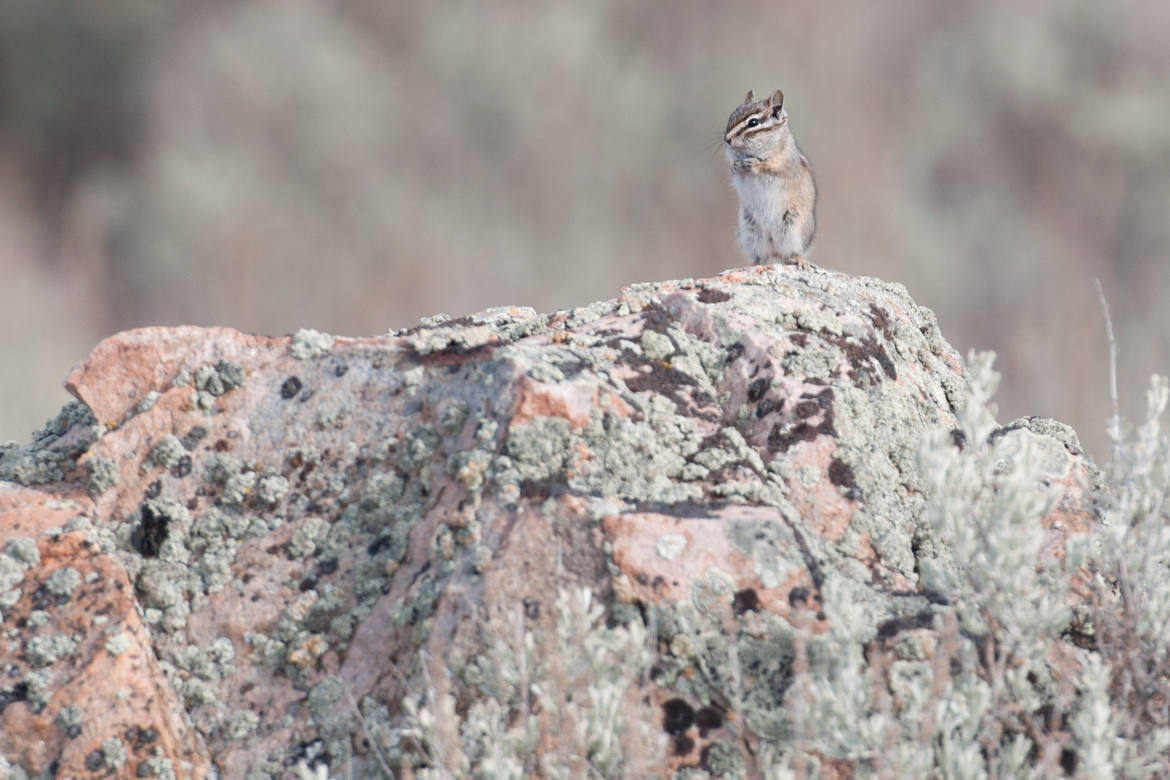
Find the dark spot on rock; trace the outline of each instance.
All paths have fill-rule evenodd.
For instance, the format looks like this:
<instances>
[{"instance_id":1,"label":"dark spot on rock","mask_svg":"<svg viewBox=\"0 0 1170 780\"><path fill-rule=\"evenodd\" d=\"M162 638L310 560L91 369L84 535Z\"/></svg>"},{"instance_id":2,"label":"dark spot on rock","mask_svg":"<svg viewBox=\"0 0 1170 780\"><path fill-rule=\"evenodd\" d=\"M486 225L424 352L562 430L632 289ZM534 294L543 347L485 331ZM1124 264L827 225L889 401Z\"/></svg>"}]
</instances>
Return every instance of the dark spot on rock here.
<instances>
[{"instance_id":1,"label":"dark spot on rock","mask_svg":"<svg viewBox=\"0 0 1170 780\"><path fill-rule=\"evenodd\" d=\"M810 588L803 586L797 586L792 589L789 594L788 599L790 606L795 607L799 604L803 605L807 605L811 594Z\"/></svg>"},{"instance_id":2,"label":"dark spot on rock","mask_svg":"<svg viewBox=\"0 0 1170 780\"><path fill-rule=\"evenodd\" d=\"M774 452L785 452L795 444L802 441L812 441L820 435L820 427L801 422L786 433L783 430L782 424L775 424L768 437L769 448Z\"/></svg>"},{"instance_id":3,"label":"dark spot on rock","mask_svg":"<svg viewBox=\"0 0 1170 780\"><path fill-rule=\"evenodd\" d=\"M161 481L156 479L149 485L144 493L145 499L150 499L157 498L161 492Z\"/></svg>"},{"instance_id":4,"label":"dark spot on rock","mask_svg":"<svg viewBox=\"0 0 1170 780\"><path fill-rule=\"evenodd\" d=\"M770 387L771 382L769 378L761 378L752 382L749 386L747 393L748 401L753 403L758 402L763 397Z\"/></svg>"},{"instance_id":5,"label":"dark spot on rock","mask_svg":"<svg viewBox=\"0 0 1170 780\"><path fill-rule=\"evenodd\" d=\"M759 612L760 602L758 595L755 590L751 588L747 588L736 592L733 599L733 610L736 615L741 615L749 611Z\"/></svg>"},{"instance_id":6,"label":"dark spot on rock","mask_svg":"<svg viewBox=\"0 0 1170 780\"><path fill-rule=\"evenodd\" d=\"M230 442L225 439L219 439L214 443L213 448L215 452L226 452L231 450L233 446Z\"/></svg>"},{"instance_id":7,"label":"dark spot on rock","mask_svg":"<svg viewBox=\"0 0 1170 780\"><path fill-rule=\"evenodd\" d=\"M766 416L774 412L779 412L783 410L785 400L781 399L763 398L759 403L757 407L756 414L757 419L761 419Z\"/></svg>"},{"instance_id":8,"label":"dark spot on rock","mask_svg":"<svg viewBox=\"0 0 1170 780\"><path fill-rule=\"evenodd\" d=\"M731 345L726 348L727 358L728 362L734 361L740 358L745 353L745 347L742 342L738 342Z\"/></svg>"},{"instance_id":9,"label":"dark spot on rock","mask_svg":"<svg viewBox=\"0 0 1170 780\"><path fill-rule=\"evenodd\" d=\"M338 362L334 368L334 373L335 377L339 378L344 376L348 371L348 365L343 362Z\"/></svg>"},{"instance_id":10,"label":"dark spot on rock","mask_svg":"<svg viewBox=\"0 0 1170 780\"><path fill-rule=\"evenodd\" d=\"M802 333L794 333L789 336L789 341L798 348L804 348L807 344L807 335Z\"/></svg>"},{"instance_id":11,"label":"dark spot on rock","mask_svg":"<svg viewBox=\"0 0 1170 780\"><path fill-rule=\"evenodd\" d=\"M546 500L553 495L553 487L550 481L546 480L537 481L525 479L520 482L518 486L522 498L540 501Z\"/></svg>"},{"instance_id":12,"label":"dark spot on rock","mask_svg":"<svg viewBox=\"0 0 1170 780\"><path fill-rule=\"evenodd\" d=\"M950 433L952 444L961 451L965 449L967 441L965 433L961 430L956 428L951 430Z\"/></svg>"},{"instance_id":13,"label":"dark spot on rock","mask_svg":"<svg viewBox=\"0 0 1170 780\"><path fill-rule=\"evenodd\" d=\"M85 762L86 769L92 772L96 772L104 766L104 757L102 751L97 748L86 755Z\"/></svg>"},{"instance_id":14,"label":"dark spot on rock","mask_svg":"<svg viewBox=\"0 0 1170 780\"><path fill-rule=\"evenodd\" d=\"M325 559L317 563L317 573L321 576L326 576L335 573L339 567L339 563L337 557Z\"/></svg>"},{"instance_id":15,"label":"dark spot on rock","mask_svg":"<svg viewBox=\"0 0 1170 780\"><path fill-rule=\"evenodd\" d=\"M28 684L22 681L9 688L0 689L0 714L10 704L17 702L26 701L28 697Z\"/></svg>"},{"instance_id":16,"label":"dark spot on rock","mask_svg":"<svg viewBox=\"0 0 1170 780\"><path fill-rule=\"evenodd\" d=\"M159 736L158 732L152 727L140 728L142 727L130 727L124 734L126 741L131 745L134 750L138 750L155 742Z\"/></svg>"},{"instance_id":17,"label":"dark spot on rock","mask_svg":"<svg viewBox=\"0 0 1170 780\"><path fill-rule=\"evenodd\" d=\"M639 572L635 575L635 579L639 584L644 586L649 584L650 579L649 575L644 572Z\"/></svg>"},{"instance_id":18,"label":"dark spot on rock","mask_svg":"<svg viewBox=\"0 0 1170 780\"><path fill-rule=\"evenodd\" d=\"M688 755L695 748L695 743L692 738L683 734L678 734L673 736L672 743L674 755L679 756Z\"/></svg>"},{"instance_id":19,"label":"dark spot on rock","mask_svg":"<svg viewBox=\"0 0 1170 780\"><path fill-rule=\"evenodd\" d=\"M306 592L314 588L317 583L317 578L312 576L306 578L299 583L299 588L300 592Z\"/></svg>"},{"instance_id":20,"label":"dark spot on rock","mask_svg":"<svg viewBox=\"0 0 1170 780\"><path fill-rule=\"evenodd\" d=\"M390 547L391 543L391 536L381 536L370 543L367 547L367 553L372 556L377 554Z\"/></svg>"},{"instance_id":21,"label":"dark spot on rock","mask_svg":"<svg viewBox=\"0 0 1170 780\"><path fill-rule=\"evenodd\" d=\"M802 441L811 441L823 434L835 436L833 409L832 408L834 396L832 389L827 387L815 395L803 394L801 404L811 399L823 412L822 420L818 426L802 421L786 431L783 423L777 423L769 434L767 443L773 453L786 451L795 444ZM810 384L814 380L805 380Z\"/></svg>"},{"instance_id":22,"label":"dark spot on rock","mask_svg":"<svg viewBox=\"0 0 1170 780\"><path fill-rule=\"evenodd\" d=\"M68 726L65 732L67 739L74 739L78 737L81 732L81 728L80 724L72 724Z\"/></svg>"},{"instance_id":23,"label":"dark spot on rock","mask_svg":"<svg viewBox=\"0 0 1170 780\"><path fill-rule=\"evenodd\" d=\"M705 738L708 732L722 727L724 722L724 714L719 708L711 706L706 706L701 708L696 712L695 721L696 725L700 728L700 735Z\"/></svg>"},{"instance_id":24,"label":"dark spot on rock","mask_svg":"<svg viewBox=\"0 0 1170 780\"><path fill-rule=\"evenodd\" d=\"M831 483L837 486L847 488L850 498L853 498L857 488L854 472L850 465L836 458L830 462L828 469L828 476Z\"/></svg>"},{"instance_id":25,"label":"dark spot on rock","mask_svg":"<svg viewBox=\"0 0 1170 780\"><path fill-rule=\"evenodd\" d=\"M904 631L931 627L933 623L934 612L926 610L914 614L902 616L884 621L877 625L877 636L882 639L888 639Z\"/></svg>"},{"instance_id":26,"label":"dark spot on rock","mask_svg":"<svg viewBox=\"0 0 1170 780\"><path fill-rule=\"evenodd\" d=\"M694 710L687 702L680 698L673 698L663 703L664 720L663 727L666 732L672 734L680 734L688 729L694 722L695 714Z\"/></svg>"},{"instance_id":27,"label":"dark spot on rock","mask_svg":"<svg viewBox=\"0 0 1170 780\"><path fill-rule=\"evenodd\" d=\"M296 396L303 386L302 381L296 376L290 376L281 384L280 393L282 399L287 400L291 399Z\"/></svg>"},{"instance_id":28,"label":"dark spot on rock","mask_svg":"<svg viewBox=\"0 0 1170 780\"><path fill-rule=\"evenodd\" d=\"M885 348L871 336L859 339L855 337L839 336L823 332L822 336L842 350L852 369L856 384L874 384L882 379L874 367L875 361L890 380L897 380L896 369Z\"/></svg>"},{"instance_id":29,"label":"dark spot on rock","mask_svg":"<svg viewBox=\"0 0 1170 780\"><path fill-rule=\"evenodd\" d=\"M806 419L815 415L821 411L820 405L814 400L805 400L797 403L794 410L795 415L800 419Z\"/></svg>"},{"instance_id":30,"label":"dark spot on rock","mask_svg":"<svg viewBox=\"0 0 1170 780\"><path fill-rule=\"evenodd\" d=\"M569 359L565 360L560 360L556 361L555 365L568 379L577 376L590 367L586 361L579 359Z\"/></svg>"},{"instance_id":31,"label":"dark spot on rock","mask_svg":"<svg viewBox=\"0 0 1170 780\"><path fill-rule=\"evenodd\" d=\"M869 306L872 321L874 325L888 341L893 341L893 336L890 327L890 319L888 313L879 307L875 303L870 302Z\"/></svg>"},{"instance_id":32,"label":"dark spot on rock","mask_svg":"<svg viewBox=\"0 0 1170 780\"><path fill-rule=\"evenodd\" d=\"M68 601L69 595L65 594L57 598L50 594L47 588L42 584L35 589L30 597L33 609L48 609L59 603L64 603Z\"/></svg>"},{"instance_id":33,"label":"dark spot on rock","mask_svg":"<svg viewBox=\"0 0 1170 780\"><path fill-rule=\"evenodd\" d=\"M1075 775L1078 764L1078 757L1076 751L1071 748L1065 748L1061 750L1059 761L1060 765L1066 776L1071 776Z\"/></svg>"},{"instance_id":34,"label":"dark spot on rock","mask_svg":"<svg viewBox=\"0 0 1170 780\"><path fill-rule=\"evenodd\" d=\"M157 511L148 503L143 503L140 508L141 522L139 528L131 534L131 541L136 550L145 557L156 557L168 535L168 518L164 513Z\"/></svg>"},{"instance_id":35,"label":"dark spot on rock","mask_svg":"<svg viewBox=\"0 0 1170 780\"><path fill-rule=\"evenodd\" d=\"M177 463L171 470L172 475L179 479L187 476L192 472L192 457L188 454L181 456Z\"/></svg>"},{"instance_id":36,"label":"dark spot on rock","mask_svg":"<svg viewBox=\"0 0 1170 780\"><path fill-rule=\"evenodd\" d=\"M207 430L204 426L196 425L191 428L180 440L183 447L188 451L192 451L207 434Z\"/></svg>"},{"instance_id":37,"label":"dark spot on rock","mask_svg":"<svg viewBox=\"0 0 1170 780\"><path fill-rule=\"evenodd\" d=\"M523 602L524 611L526 616L530 619L535 620L539 618L541 609L541 606L539 602L534 600L525 599Z\"/></svg>"},{"instance_id":38,"label":"dark spot on rock","mask_svg":"<svg viewBox=\"0 0 1170 780\"><path fill-rule=\"evenodd\" d=\"M655 665L650 668L649 672L649 676L651 680L656 680L663 676L664 670L659 666Z\"/></svg>"},{"instance_id":39,"label":"dark spot on rock","mask_svg":"<svg viewBox=\"0 0 1170 780\"><path fill-rule=\"evenodd\" d=\"M625 381L631 392L643 392L647 391L660 395L671 395L676 388L697 386L697 382L687 374L659 361L649 361L642 364L642 371L637 375ZM631 356L633 353L624 353Z\"/></svg>"},{"instance_id":40,"label":"dark spot on rock","mask_svg":"<svg viewBox=\"0 0 1170 780\"><path fill-rule=\"evenodd\" d=\"M699 292L698 297L699 302L707 304L720 303L731 299L731 295L725 291L712 288L705 288Z\"/></svg>"},{"instance_id":41,"label":"dark spot on rock","mask_svg":"<svg viewBox=\"0 0 1170 780\"><path fill-rule=\"evenodd\" d=\"M721 431L706 436L700 443L699 447L699 451L714 449L734 449L734 446L726 436Z\"/></svg>"}]
</instances>

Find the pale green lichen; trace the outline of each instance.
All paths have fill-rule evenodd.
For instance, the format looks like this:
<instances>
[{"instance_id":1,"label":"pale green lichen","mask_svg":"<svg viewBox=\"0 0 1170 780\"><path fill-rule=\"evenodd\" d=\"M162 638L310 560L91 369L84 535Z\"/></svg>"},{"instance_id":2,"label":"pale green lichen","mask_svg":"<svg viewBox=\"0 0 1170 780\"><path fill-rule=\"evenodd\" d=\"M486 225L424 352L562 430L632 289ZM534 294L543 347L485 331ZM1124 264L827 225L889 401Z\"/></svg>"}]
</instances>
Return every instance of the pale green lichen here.
<instances>
[{"instance_id":1,"label":"pale green lichen","mask_svg":"<svg viewBox=\"0 0 1170 780\"><path fill-rule=\"evenodd\" d=\"M101 751L105 766L111 769L117 769L124 765L128 757L128 753L124 744L121 740L115 737L110 737L103 740L101 744Z\"/></svg>"},{"instance_id":2,"label":"pale green lichen","mask_svg":"<svg viewBox=\"0 0 1170 780\"><path fill-rule=\"evenodd\" d=\"M657 541L655 547L657 554L665 560L673 560L679 556L685 549L687 545L687 537L681 534L669 533L661 536Z\"/></svg>"},{"instance_id":3,"label":"pale green lichen","mask_svg":"<svg viewBox=\"0 0 1170 780\"><path fill-rule=\"evenodd\" d=\"M23 537L12 537L7 540L4 551L6 556L18 562L27 568L33 568L40 564L41 558L38 546L34 539ZM4 578L0 575L0 591L15 583L5 583Z\"/></svg>"},{"instance_id":4,"label":"pale green lichen","mask_svg":"<svg viewBox=\"0 0 1170 780\"><path fill-rule=\"evenodd\" d=\"M135 408L135 413L140 414L152 409L162 394L155 390L150 390L145 395Z\"/></svg>"},{"instance_id":5,"label":"pale green lichen","mask_svg":"<svg viewBox=\"0 0 1170 780\"><path fill-rule=\"evenodd\" d=\"M177 777L172 760L165 755L161 747L153 748L151 756L141 763L140 766L145 766L146 771L150 773L150 777L157 778L160 780L177 780Z\"/></svg>"},{"instance_id":6,"label":"pale green lichen","mask_svg":"<svg viewBox=\"0 0 1170 780\"><path fill-rule=\"evenodd\" d=\"M62 658L69 656L76 649L77 641L67 633L57 631L51 634L34 636L25 642L23 656L30 665L36 668L41 668L55 663Z\"/></svg>"},{"instance_id":7,"label":"pale green lichen","mask_svg":"<svg viewBox=\"0 0 1170 780\"><path fill-rule=\"evenodd\" d=\"M106 651L115 656L119 655L129 649L134 644L128 633L122 632L118 632L109 637L104 645Z\"/></svg>"},{"instance_id":8,"label":"pale green lichen","mask_svg":"<svg viewBox=\"0 0 1170 780\"><path fill-rule=\"evenodd\" d=\"M229 506L243 504L251 494L258 478L257 474L253 471L240 471L228 477L224 484L223 492L221 497L223 502Z\"/></svg>"},{"instance_id":9,"label":"pale green lichen","mask_svg":"<svg viewBox=\"0 0 1170 780\"><path fill-rule=\"evenodd\" d=\"M55 571L45 579L45 586L49 593L58 597L69 597L72 593L82 582L82 578L79 572L72 567L63 567Z\"/></svg>"},{"instance_id":10,"label":"pale green lichen","mask_svg":"<svg viewBox=\"0 0 1170 780\"><path fill-rule=\"evenodd\" d=\"M321 517L306 517L294 532L289 543L289 554L295 558L303 558L311 555L317 550L317 546L323 541L329 532L330 527L328 522Z\"/></svg>"},{"instance_id":11,"label":"pale green lichen","mask_svg":"<svg viewBox=\"0 0 1170 780\"><path fill-rule=\"evenodd\" d=\"M220 484L226 483L230 478L243 470L243 463L238 457L225 453L217 453L210 454L204 464L204 478L209 481Z\"/></svg>"},{"instance_id":12,"label":"pale green lichen","mask_svg":"<svg viewBox=\"0 0 1170 780\"><path fill-rule=\"evenodd\" d=\"M301 360L307 360L315 358L328 351L333 347L334 337L326 333L319 332L315 330L303 328L297 331L293 336L290 346L290 351L294 359Z\"/></svg>"},{"instance_id":13,"label":"pale green lichen","mask_svg":"<svg viewBox=\"0 0 1170 780\"><path fill-rule=\"evenodd\" d=\"M177 465L182 457L187 454L186 450L178 437L173 434L166 434L152 449L148 457L151 462L160 467L170 469Z\"/></svg>"},{"instance_id":14,"label":"pale green lichen","mask_svg":"<svg viewBox=\"0 0 1170 780\"><path fill-rule=\"evenodd\" d=\"M498 461L496 469L496 481L516 482L522 480L544 481L554 477L563 471L568 454L570 439L570 426L568 421L561 417L534 417L529 424L514 425L510 428L506 446L510 462Z\"/></svg>"},{"instance_id":15,"label":"pale green lichen","mask_svg":"<svg viewBox=\"0 0 1170 780\"><path fill-rule=\"evenodd\" d=\"M675 345L668 336L651 330L644 330L641 336L639 344L644 355L650 360L664 360L675 352Z\"/></svg>"},{"instance_id":16,"label":"pale green lichen","mask_svg":"<svg viewBox=\"0 0 1170 780\"><path fill-rule=\"evenodd\" d=\"M308 705L315 719L319 722L323 722L328 719L333 706L343 698L343 687L341 682L338 678L331 676L324 679L312 688L308 697Z\"/></svg>"},{"instance_id":17,"label":"pale green lichen","mask_svg":"<svg viewBox=\"0 0 1170 780\"><path fill-rule=\"evenodd\" d=\"M82 712L79 706L73 705L69 705L62 708L58 713L54 721L57 727L68 735L80 729L82 722Z\"/></svg>"},{"instance_id":18,"label":"pale green lichen","mask_svg":"<svg viewBox=\"0 0 1170 780\"><path fill-rule=\"evenodd\" d=\"M288 493L289 487L288 479L280 475L265 475L258 480L256 487L256 497L263 504L270 507L275 505Z\"/></svg>"},{"instance_id":19,"label":"pale green lichen","mask_svg":"<svg viewBox=\"0 0 1170 780\"><path fill-rule=\"evenodd\" d=\"M238 363L221 359L213 366L208 365L197 368L193 375L194 386L197 391L217 397L243 385L245 378L245 373L242 365Z\"/></svg>"},{"instance_id":20,"label":"pale green lichen","mask_svg":"<svg viewBox=\"0 0 1170 780\"><path fill-rule=\"evenodd\" d=\"M629 500L657 501L669 504L697 500L703 495L700 486L683 483L679 478L687 462L687 457L698 452L702 444L693 419L675 415L672 403L659 396L654 396L645 405L645 420L637 421L609 412L594 410L587 425L580 435L591 457L569 477L569 487L586 495L619 496Z\"/></svg>"},{"instance_id":21,"label":"pale green lichen","mask_svg":"<svg viewBox=\"0 0 1170 780\"><path fill-rule=\"evenodd\" d=\"M260 720L259 716L255 712L247 711L234 713L228 717L224 730L224 735L226 739L237 742L245 740L256 733Z\"/></svg>"},{"instance_id":22,"label":"pale green lichen","mask_svg":"<svg viewBox=\"0 0 1170 780\"><path fill-rule=\"evenodd\" d=\"M44 669L30 670L22 677L21 682L26 686L28 703L32 712L38 714L43 711L48 704L53 694L53 677L49 670Z\"/></svg>"},{"instance_id":23,"label":"pale green lichen","mask_svg":"<svg viewBox=\"0 0 1170 780\"><path fill-rule=\"evenodd\" d=\"M118 475L116 463L113 459L102 457L89 457L85 463L88 474L88 490L91 496L98 496L110 489L117 484Z\"/></svg>"},{"instance_id":24,"label":"pale green lichen","mask_svg":"<svg viewBox=\"0 0 1170 780\"><path fill-rule=\"evenodd\" d=\"M101 433L93 414L84 404L78 401L72 401L63 406L55 417L47 421L43 428L33 433L29 444L19 446L11 442L0 447L0 480L8 480L27 485L42 484L61 480L64 476L62 468L76 460Z\"/></svg>"}]
</instances>

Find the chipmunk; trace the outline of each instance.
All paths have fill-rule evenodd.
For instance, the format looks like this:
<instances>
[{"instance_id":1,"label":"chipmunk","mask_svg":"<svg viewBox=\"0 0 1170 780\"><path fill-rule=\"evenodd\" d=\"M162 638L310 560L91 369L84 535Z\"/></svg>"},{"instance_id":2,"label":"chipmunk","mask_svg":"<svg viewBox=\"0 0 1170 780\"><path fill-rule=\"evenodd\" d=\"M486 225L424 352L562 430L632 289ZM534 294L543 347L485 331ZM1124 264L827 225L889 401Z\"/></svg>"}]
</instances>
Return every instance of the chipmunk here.
<instances>
[{"instance_id":1,"label":"chipmunk","mask_svg":"<svg viewBox=\"0 0 1170 780\"><path fill-rule=\"evenodd\" d=\"M730 163L733 184L740 202L738 238L744 251L754 264L776 263L793 264L806 269L810 265L804 257L814 237L816 188L810 165L797 145L788 124L788 114L783 105L783 93L777 89L767 100L756 101L753 90L748 92L743 103L730 114L724 137L724 148Z\"/></svg>"}]
</instances>

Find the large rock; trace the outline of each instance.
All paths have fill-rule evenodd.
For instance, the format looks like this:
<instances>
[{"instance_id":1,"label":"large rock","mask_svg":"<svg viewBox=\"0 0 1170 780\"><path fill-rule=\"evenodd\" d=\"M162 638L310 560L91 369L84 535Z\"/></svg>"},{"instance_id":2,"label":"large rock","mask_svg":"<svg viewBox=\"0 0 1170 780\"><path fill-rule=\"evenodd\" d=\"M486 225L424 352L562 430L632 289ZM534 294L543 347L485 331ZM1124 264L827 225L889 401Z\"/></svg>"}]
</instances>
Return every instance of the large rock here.
<instances>
[{"instance_id":1,"label":"large rock","mask_svg":"<svg viewBox=\"0 0 1170 780\"><path fill-rule=\"evenodd\" d=\"M825 631L824 590L847 594L857 641L888 641L900 631L927 631L938 600L920 581L919 564L939 543L921 520L925 488L916 457L926 437L957 428L954 410L966 393L962 362L902 286L826 272L763 268L730 272L710 280L636 285L615 300L545 316L517 307L452 320L440 316L384 338L333 338L305 330L290 338L262 338L224 329L154 328L122 333L103 341L67 381L78 400L29 445L0 450L0 491L0 605L5 633L0 678L0 755L30 775L120 777L291 776L299 762L372 777L409 753L403 698L447 686L463 711L491 689L491 620L548 636L557 629L557 594L587 586L605 607L610 625L648 621L657 634L653 673L635 681L671 739L644 760L657 769L751 763L753 742L768 739L793 669L793 625ZM1064 486L1063 502L1049 518L1054 536L1085 522L1087 466L1067 429L1032 420L1002 430L1043 449L1049 480ZM557 737L548 735L534 750L557 750Z\"/></svg>"}]
</instances>

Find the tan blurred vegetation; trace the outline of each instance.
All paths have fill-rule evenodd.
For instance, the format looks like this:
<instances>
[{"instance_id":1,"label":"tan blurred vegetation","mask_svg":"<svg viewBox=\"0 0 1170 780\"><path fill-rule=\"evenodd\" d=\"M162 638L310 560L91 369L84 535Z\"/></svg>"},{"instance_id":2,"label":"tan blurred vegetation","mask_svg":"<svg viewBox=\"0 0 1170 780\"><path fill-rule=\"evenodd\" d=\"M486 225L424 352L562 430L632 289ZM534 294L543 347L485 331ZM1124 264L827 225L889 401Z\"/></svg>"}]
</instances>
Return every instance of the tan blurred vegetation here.
<instances>
[{"instance_id":1,"label":"tan blurred vegetation","mask_svg":"<svg viewBox=\"0 0 1170 780\"><path fill-rule=\"evenodd\" d=\"M717 141L727 114L747 89L784 88L795 132L817 171L821 195L815 261L830 268L903 282L918 301L937 310L944 332L959 349L992 348L1001 354L1001 419L1033 413L1070 421L1099 455L1108 408L1104 338L1091 280L1099 275L1112 302L1122 356L1123 411L1134 417L1149 373L1170 371L1170 3L998 0L719 4L700 2L393 2L389 0L243 0L156 4L145 0L4 0L0 19L0 438L23 438L66 399L60 379L101 338L120 329L157 324L220 324L275 335L306 326L348 335L379 333L436 312L465 313L494 305L523 304L547 311L612 296L627 282L708 275L742 263L734 241L734 199Z\"/></svg>"}]
</instances>

